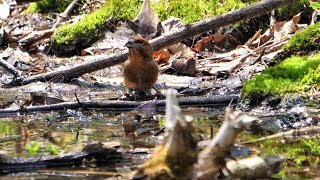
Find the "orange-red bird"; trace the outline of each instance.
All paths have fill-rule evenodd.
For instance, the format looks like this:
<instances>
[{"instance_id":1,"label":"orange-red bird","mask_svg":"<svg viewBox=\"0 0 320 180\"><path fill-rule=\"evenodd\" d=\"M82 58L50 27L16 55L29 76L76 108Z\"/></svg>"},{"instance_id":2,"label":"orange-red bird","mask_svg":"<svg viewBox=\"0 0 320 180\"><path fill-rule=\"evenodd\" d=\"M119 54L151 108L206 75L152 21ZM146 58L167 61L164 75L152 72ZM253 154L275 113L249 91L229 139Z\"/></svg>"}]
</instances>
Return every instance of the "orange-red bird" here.
<instances>
[{"instance_id":1,"label":"orange-red bird","mask_svg":"<svg viewBox=\"0 0 320 180\"><path fill-rule=\"evenodd\" d=\"M152 55L153 51L152 47L146 39L140 36L134 36L129 42L124 45L129 48L129 58L125 61L123 70L124 82L126 89L130 91L128 92L137 91L137 92L141 91L147 94L154 85L158 78L159 68L156 62L153 60Z\"/></svg>"}]
</instances>

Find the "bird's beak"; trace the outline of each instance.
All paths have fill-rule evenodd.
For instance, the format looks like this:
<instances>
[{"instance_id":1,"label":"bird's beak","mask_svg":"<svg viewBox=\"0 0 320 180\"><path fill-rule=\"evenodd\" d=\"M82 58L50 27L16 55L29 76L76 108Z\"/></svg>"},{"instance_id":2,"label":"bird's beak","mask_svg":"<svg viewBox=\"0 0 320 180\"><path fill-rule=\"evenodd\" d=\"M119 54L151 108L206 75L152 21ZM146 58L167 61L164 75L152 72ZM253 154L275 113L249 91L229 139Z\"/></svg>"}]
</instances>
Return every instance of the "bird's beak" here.
<instances>
[{"instance_id":1,"label":"bird's beak","mask_svg":"<svg viewBox=\"0 0 320 180\"><path fill-rule=\"evenodd\" d=\"M134 46L134 42L131 40L130 40L124 45L129 48L130 48Z\"/></svg>"}]
</instances>

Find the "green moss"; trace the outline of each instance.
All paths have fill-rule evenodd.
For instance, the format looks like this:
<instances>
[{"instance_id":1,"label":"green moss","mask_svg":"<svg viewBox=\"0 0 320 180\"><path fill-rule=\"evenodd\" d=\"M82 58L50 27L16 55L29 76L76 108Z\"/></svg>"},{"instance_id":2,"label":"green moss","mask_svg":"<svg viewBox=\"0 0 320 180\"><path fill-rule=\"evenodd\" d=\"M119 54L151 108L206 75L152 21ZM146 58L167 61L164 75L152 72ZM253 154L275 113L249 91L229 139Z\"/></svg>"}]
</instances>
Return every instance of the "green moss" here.
<instances>
[{"instance_id":1,"label":"green moss","mask_svg":"<svg viewBox=\"0 0 320 180\"><path fill-rule=\"evenodd\" d=\"M311 86L320 84L320 53L312 57L303 56L301 57L294 57L288 58L279 64L273 67L267 69L261 74L246 82L242 90L242 96L245 97L256 94L266 95L271 94L275 94L280 95L284 93L289 92L306 91Z\"/></svg>"},{"instance_id":2,"label":"green moss","mask_svg":"<svg viewBox=\"0 0 320 180\"><path fill-rule=\"evenodd\" d=\"M312 12L312 8L309 5L309 1L307 0L301 0L293 4L288 5L278 9L276 12L277 19L278 21L289 20L295 15L299 13L304 11L308 13L310 13Z\"/></svg>"},{"instance_id":3,"label":"green moss","mask_svg":"<svg viewBox=\"0 0 320 180\"><path fill-rule=\"evenodd\" d=\"M305 29L299 32L298 32L294 35L293 35L285 46L284 49L292 49L294 48L300 51L314 50L319 49L320 37L320 22L319 22L314 25L311 25L309 26Z\"/></svg>"},{"instance_id":4,"label":"green moss","mask_svg":"<svg viewBox=\"0 0 320 180\"><path fill-rule=\"evenodd\" d=\"M204 10L202 7L203 3L200 1L193 0L187 1L176 0L172 0L170 1L161 1L155 5L154 4L154 9L158 14L158 15L161 20L165 20L172 16L180 18L185 22L188 23L197 21L201 19L204 15Z\"/></svg>"},{"instance_id":5,"label":"green moss","mask_svg":"<svg viewBox=\"0 0 320 180\"><path fill-rule=\"evenodd\" d=\"M320 146L319 139L315 138L301 138L289 144L286 144L274 139L270 140L267 140L262 143L259 143L263 154L278 155L284 156L290 161L294 162L296 166L300 166L303 164L310 163L308 164L317 165L313 163L317 163L319 165L320 160L313 162L308 162L309 157L311 156L320 157Z\"/></svg>"},{"instance_id":6,"label":"green moss","mask_svg":"<svg viewBox=\"0 0 320 180\"><path fill-rule=\"evenodd\" d=\"M232 10L244 7L246 4L239 0L228 0L224 1L212 0L191 0L187 1L175 0L168 1L161 1L158 3L153 3L152 5L154 9L158 14L158 15L161 20L165 20L172 16L176 17L181 18L184 23L190 23L202 20L202 19L225 13Z\"/></svg>"},{"instance_id":7,"label":"green moss","mask_svg":"<svg viewBox=\"0 0 320 180\"><path fill-rule=\"evenodd\" d=\"M71 0L41 0L30 4L27 10L27 12L44 13L51 11L56 12L63 12L71 2Z\"/></svg>"},{"instance_id":8,"label":"green moss","mask_svg":"<svg viewBox=\"0 0 320 180\"><path fill-rule=\"evenodd\" d=\"M131 19L136 16L139 10L141 3L139 0L122 0L124 1L116 0L111 0L101 8L89 14L78 22L76 23L63 26L59 27L52 36L52 40L53 44L62 44L73 43L73 40L78 40L82 38L85 39L94 38L100 36L100 31L105 27L105 23L107 19L111 16L117 19L122 19L126 18Z\"/></svg>"}]
</instances>

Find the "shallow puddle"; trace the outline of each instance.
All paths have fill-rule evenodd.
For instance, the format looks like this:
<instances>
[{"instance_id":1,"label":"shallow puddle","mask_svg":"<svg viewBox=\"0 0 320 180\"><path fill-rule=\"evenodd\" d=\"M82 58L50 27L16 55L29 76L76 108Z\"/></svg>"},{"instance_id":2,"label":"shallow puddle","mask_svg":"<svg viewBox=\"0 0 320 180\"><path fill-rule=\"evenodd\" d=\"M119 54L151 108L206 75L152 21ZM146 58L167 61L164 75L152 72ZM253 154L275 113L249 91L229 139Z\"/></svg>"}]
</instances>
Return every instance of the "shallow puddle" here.
<instances>
[{"instance_id":1,"label":"shallow puddle","mask_svg":"<svg viewBox=\"0 0 320 180\"><path fill-rule=\"evenodd\" d=\"M68 174L75 177L85 174L92 176L97 176L106 177L124 173L132 170L139 164L143 163L149 156L156 144L161 143L164 135L161 131L164 125L164 116L162 111L147 117L142 114L142 116L133 115L129 112L121 113L114 113L99 111L84 112L72 110L58 112L30 114L26 115L0 117L0 145L1 153L11 157L32 158L42 156L52 156L64 153L75 152L79 151L88 144L99 142L106 143L119 149L124 152L128 157L124 156L120 158L115 157L116 161L105 164L87 163L74 167L68 167L49 169L43 169L41 168L27 172L11 171L19 174L19 176L39 177L45 174L55 173L55 175L64 176ZM202 140L209 140L215 133L221 122L222 109L198 108L183 108L183 114L188 115L192 115L199 135ZM11 173L1 167L2 173Z\"/></svg>"},{"instance_id":2,"label":"shallow puddle","mask_svg":"<svg viewBox=\"0 0 320 180\"><path fill-rule=\"evenodd\" d=\"M79 178L93 178L124 177L147 159L155 146L163 141L164 133L160 132L164 125L164 116L163 111L152 114L145 112L138 114L127 112L122 113L118 112L106 112L102 110L86 112L74 110L68 110L59 112L43 113L39 113L24 115L13 115L4 117L0 117L0 153L12 157L30 158L54 156L60 154L80 152L86 145L99 142L110 145L108 147L116 147L117 151L122 153L121 155L117 154L112 154L106 162L101 163L94 160L85 162L70 166L46 168L39 167L32 169L32 163L29 170L25 167L10 170L2 168L0 174L2 179L18 178L62 178L66 177ZM194 116L193 122L196 127L196 131L201 140L210 140L215 134L221 124L223 117L223 109L203 108L182 108L182 114ZM284 177L288 177L288 173L291 173L293 177L320 177L315 174L320 163L314 160L314 166L302 166L293 170L291 164L287 162L285 168ZM249 132L243 132L237 142L248 139ZM261 150L261 152L268 154L269 152ZM263 148L264 144L257 148Z\"/></svg>"}]
</instances>

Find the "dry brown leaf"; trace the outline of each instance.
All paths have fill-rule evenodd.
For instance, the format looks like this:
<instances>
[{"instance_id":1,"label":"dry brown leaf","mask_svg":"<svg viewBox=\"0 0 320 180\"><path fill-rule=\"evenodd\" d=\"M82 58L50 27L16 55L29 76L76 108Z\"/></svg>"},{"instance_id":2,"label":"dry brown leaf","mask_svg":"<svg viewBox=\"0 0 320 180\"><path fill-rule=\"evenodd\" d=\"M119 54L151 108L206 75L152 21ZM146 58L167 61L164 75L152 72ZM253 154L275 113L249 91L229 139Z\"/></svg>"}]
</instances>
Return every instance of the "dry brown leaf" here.
<instances>
[{"instance_id":1,"label":"dry brown leaf","mask_svg":"<svg viewBox=\"0 0 320 180\"><path fill-rule=\"evenodd\" d=\"M197 43L193 49L193 50L197 52L206 50L211 51L216 50L221 51L225 51L225 49L232 49L236 48L236 46L240 44L240 42L230 34L212 34L214 35L209 35L209 36L204 38Z\"/></svg>"},{"instance_id":2,"label":"dry brown leaf","mask_svg":"<svg viewBox=\"0 0 320 180\"><path fill-rule=\"evenodd\" d=\"M136 32L140 34L145 37L149 38L159 34L162 28L161 27L160 19L159 19L157 14L151 8L149 0L144 0L144 2L141 9L139 13L135 19L132 23L132 29Z\"/></svg>"},{"instance_id":3,"label":"dry brown leaf","mask_svg":"<svg viewBox=\"0 0 320 180\"><path fill-rule=\"evenodd\" d=\"M170 54L168 49L160 49L162 50L155 51L153 54L153 58L160 66L160 64L164 64L168 62L170 58Z\"/></svg>"},{"instance_id":4,"label":"dry brown leaf","mask_svg":"<svg viewBox=\"0 0 320 180\"><path fill-rule=\"evenodd\" d=\"M252 44L253 42L254 41L258 39L259 37L260 39L262 29L259 30L248 40L246 44Z\"/></svg>"},{"instance_id":5,"label":"dry brown leaf","mask_svg":"<svg viewBox=\"0 0 320 180\"><path fill-rule=\"evenodd\" d=\"M165 34L169 32L177 30L184 27L184 25L181 20L181 19L173 17L170 17L170 18L162 22L162 26Z\"/></svg>"},{"instance_id":6,"label":"dry brown leaf","mask_svg":"<svg viewBox=\"0 0 320 180\"><path fill-rule=\"evenodd\" d=\"M279 33L280 35L281 40L285 38L287 38L288 35L291 34L295 33L299 28L297 24L300 20L300 17L301 13L300 13L296 15L291 19L291 20L284 24Z\"/></svg>"},{"instance_id":7,"label":"dry brown leaf","mask_svg":"<svg viewBox=\"0 0 320 180\"><path fill-rule=\"evenodd\" d=\"M192 58L187 59L183 58L184 59L173 59L171 62L171 67L175 70L181 73L187 74L190 75L195 75L196 73L196 60Z\"/></svg>"}]
</instances>

